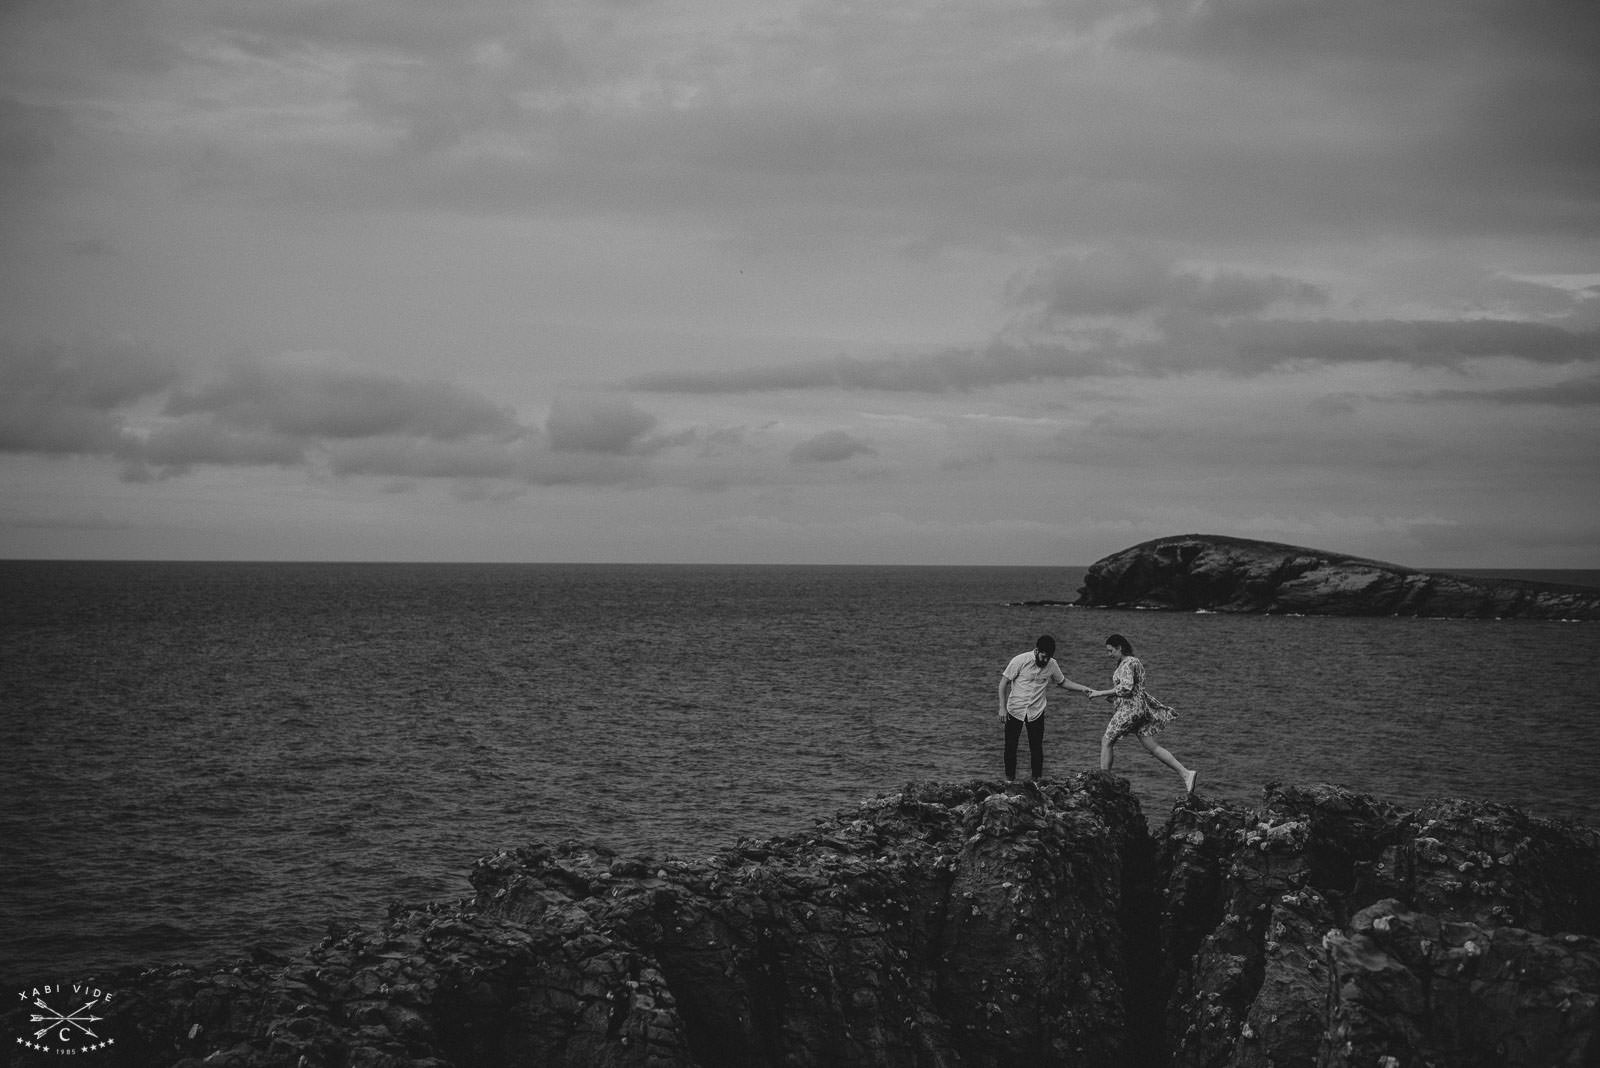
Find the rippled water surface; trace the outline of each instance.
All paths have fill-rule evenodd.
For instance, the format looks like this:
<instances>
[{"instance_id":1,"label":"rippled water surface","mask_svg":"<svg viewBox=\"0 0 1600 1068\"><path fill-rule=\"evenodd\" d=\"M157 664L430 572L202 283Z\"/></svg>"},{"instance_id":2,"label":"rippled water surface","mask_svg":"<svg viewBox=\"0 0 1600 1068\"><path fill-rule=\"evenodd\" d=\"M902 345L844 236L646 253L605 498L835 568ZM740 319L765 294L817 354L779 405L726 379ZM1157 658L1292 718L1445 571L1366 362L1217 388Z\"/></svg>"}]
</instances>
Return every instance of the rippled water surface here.
<instances>
[{"instance_id":1,"label":"rippled water surface","mask_svg":"<svg viewBox=\"0 0 1600 1068\"><path fill-rule=\"evenodd\" d=\"M741 837L786 833L913 779L997 777L1001 760L995 689L1004 662L1050 631L1069 677L1103 687L1112 667L1101 646L1109 631L1127 634L1148 666L1150 690L1185 712L1164 741L1201 774L1201 791L1251 804L1267 781L1342 783L1408 803L1447 793L1511 802L1543 815L1595 821L1600 761L1600 624L1248 617L1021 607L1013 601L1072 598L1082 571L1056 568L946 568L18 563L0 563L0 736L0 978L25 982L59 972L176 960L210 962L258 945L294 952L314 943L330 919L376 922L389 902L461 896L474 858L533 839L582 838L653 856L707 854ZM1054 692L1048 722L1046 775L1093 768L1106 706ZM1117 758L1154 821L1177 798L1177 778L1127 742Z\"/></svg>"}]
</instances>

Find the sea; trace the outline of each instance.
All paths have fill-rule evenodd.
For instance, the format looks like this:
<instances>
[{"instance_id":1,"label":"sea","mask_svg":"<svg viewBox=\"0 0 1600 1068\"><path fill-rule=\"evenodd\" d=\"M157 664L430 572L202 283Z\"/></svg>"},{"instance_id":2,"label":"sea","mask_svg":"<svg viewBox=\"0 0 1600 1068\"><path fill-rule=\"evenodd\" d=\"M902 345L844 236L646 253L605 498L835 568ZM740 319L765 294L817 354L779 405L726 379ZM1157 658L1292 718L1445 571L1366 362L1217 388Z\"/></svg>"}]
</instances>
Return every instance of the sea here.
<instances>
[{"instance_id":1,"label":"sea","mask_svg":"<svg viewBox=\"0 0 1600 1068\"><path fill-rule=\"evenodd\" d=\"M4 561L0 568L0 981L17 986L166 963L217 964L260 950L296 955L342 924L380 924L390 906L464 898L473 861L502 848L574 838L650 859L702 858L741 841L795 833L912 781L994 779L1003 775L996 686L1004 663L1049 632L1068 678L1102 688L1110 682L1105 636L1125 634L1147 666L1149 690L1181 711L1162 740L1199 774L1199 793L1251 806L1268 783L1337 783L1409 806L1437 796L1469 796L1594 825L1600 788L1600 623L1251 616L1082 609L1040 602L1073 600L1082 567L558 565L66 562ZM1096 768L1107 704L1053 690L1045 737L1047 779ZM1181 801L1178 777L1128 741L1116 759L1154 827ZM1600 571L1493 573L1600 587Z\"/></svg>"}]
</instances>

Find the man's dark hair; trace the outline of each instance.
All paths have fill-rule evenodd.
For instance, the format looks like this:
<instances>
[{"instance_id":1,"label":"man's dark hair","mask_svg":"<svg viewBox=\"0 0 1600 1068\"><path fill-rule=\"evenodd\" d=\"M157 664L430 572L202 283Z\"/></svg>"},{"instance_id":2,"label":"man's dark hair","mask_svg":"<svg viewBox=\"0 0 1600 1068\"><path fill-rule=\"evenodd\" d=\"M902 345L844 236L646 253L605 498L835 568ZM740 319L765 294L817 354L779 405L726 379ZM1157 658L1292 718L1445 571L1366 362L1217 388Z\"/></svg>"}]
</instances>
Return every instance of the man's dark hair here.
<instances>
[{"instance_id":1,"label":"man's dark hair","mask_svg":"<svg viewBox=\"0 0 1600 1068\"><path fill-rule=\"evenodd\" d=\"M1036 649L1048 656L1053 657L1056 647L1055 639L1050 635L1046 634L1039 637L1036 643Z\"/></svg>"}]
</instances>

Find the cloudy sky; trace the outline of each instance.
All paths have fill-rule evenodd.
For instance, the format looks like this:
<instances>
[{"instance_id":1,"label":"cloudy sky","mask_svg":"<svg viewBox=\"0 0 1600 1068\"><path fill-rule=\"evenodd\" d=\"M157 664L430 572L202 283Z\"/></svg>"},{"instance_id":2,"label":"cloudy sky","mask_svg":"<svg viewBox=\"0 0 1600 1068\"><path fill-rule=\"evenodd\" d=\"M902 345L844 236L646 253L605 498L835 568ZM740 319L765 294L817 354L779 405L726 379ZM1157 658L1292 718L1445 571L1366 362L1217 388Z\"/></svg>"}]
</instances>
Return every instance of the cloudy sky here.
<instances>
[{"instance_id":1,"label":"cloudy sky","mask_svg":"<svg viewBox=\"0 0 1600 1068\"><path fill-rule=\"evenodd\" d=\"M0 557L1079 564L1153 536L1201 531L1286 541L1424 566L1600 567L1600 5L1588 0L809 0L781 4L651 0L0 0Z\"/></svg>"}]
</instances>

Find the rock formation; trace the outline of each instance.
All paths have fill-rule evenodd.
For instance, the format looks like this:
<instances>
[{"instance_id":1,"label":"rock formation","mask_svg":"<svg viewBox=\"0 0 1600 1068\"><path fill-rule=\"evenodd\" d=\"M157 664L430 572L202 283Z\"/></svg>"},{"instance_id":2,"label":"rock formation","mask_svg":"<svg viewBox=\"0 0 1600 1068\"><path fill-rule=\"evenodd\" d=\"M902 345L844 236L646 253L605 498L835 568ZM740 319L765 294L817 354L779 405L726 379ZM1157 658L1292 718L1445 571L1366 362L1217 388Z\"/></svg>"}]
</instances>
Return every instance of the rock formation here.
<instances>
[{"instance_id":1,"label":"rock formation","mask_svg":"<svg viewBox=\"0 0 1600 1068\"><path fill-rule=\"evenodd\" d=\"M1600 589L1507 579L1484 579L1439 572L1426 572L1377 561L1296 546L1220 536L1192 534L1151 540L1100 559L1087 570L1076 606L1319 615L1600 620Z\"/></svg>"},{"instance_id":2,"label":"rock formation","mask_svg":"<svg viewBox=\"0 0 1600 1068\"><path fill-rule=\"evenodd\" d=\"M1413 812L1336 787L1268 788L1256 809L1182 799L1154 837L1124 781L1096 771L1043 785L914 783L794 836L739 844L704 860L624 858L587 844L531 845L482 859L473 872L476 897L456 904L393 908L381 927L335 931L299 959L257 957L210 970L170 966L104 978L119 993L105 1026L119 1038L95 1063L148 1066L347 1066L353 1068L672 1066L1155 1066L1594 1065L1600 1047L1600 834L1475 801L1438 801ZM19 1034L27 1017L15 1008L5 1020Z\"/></svg>"}]
</instances>

